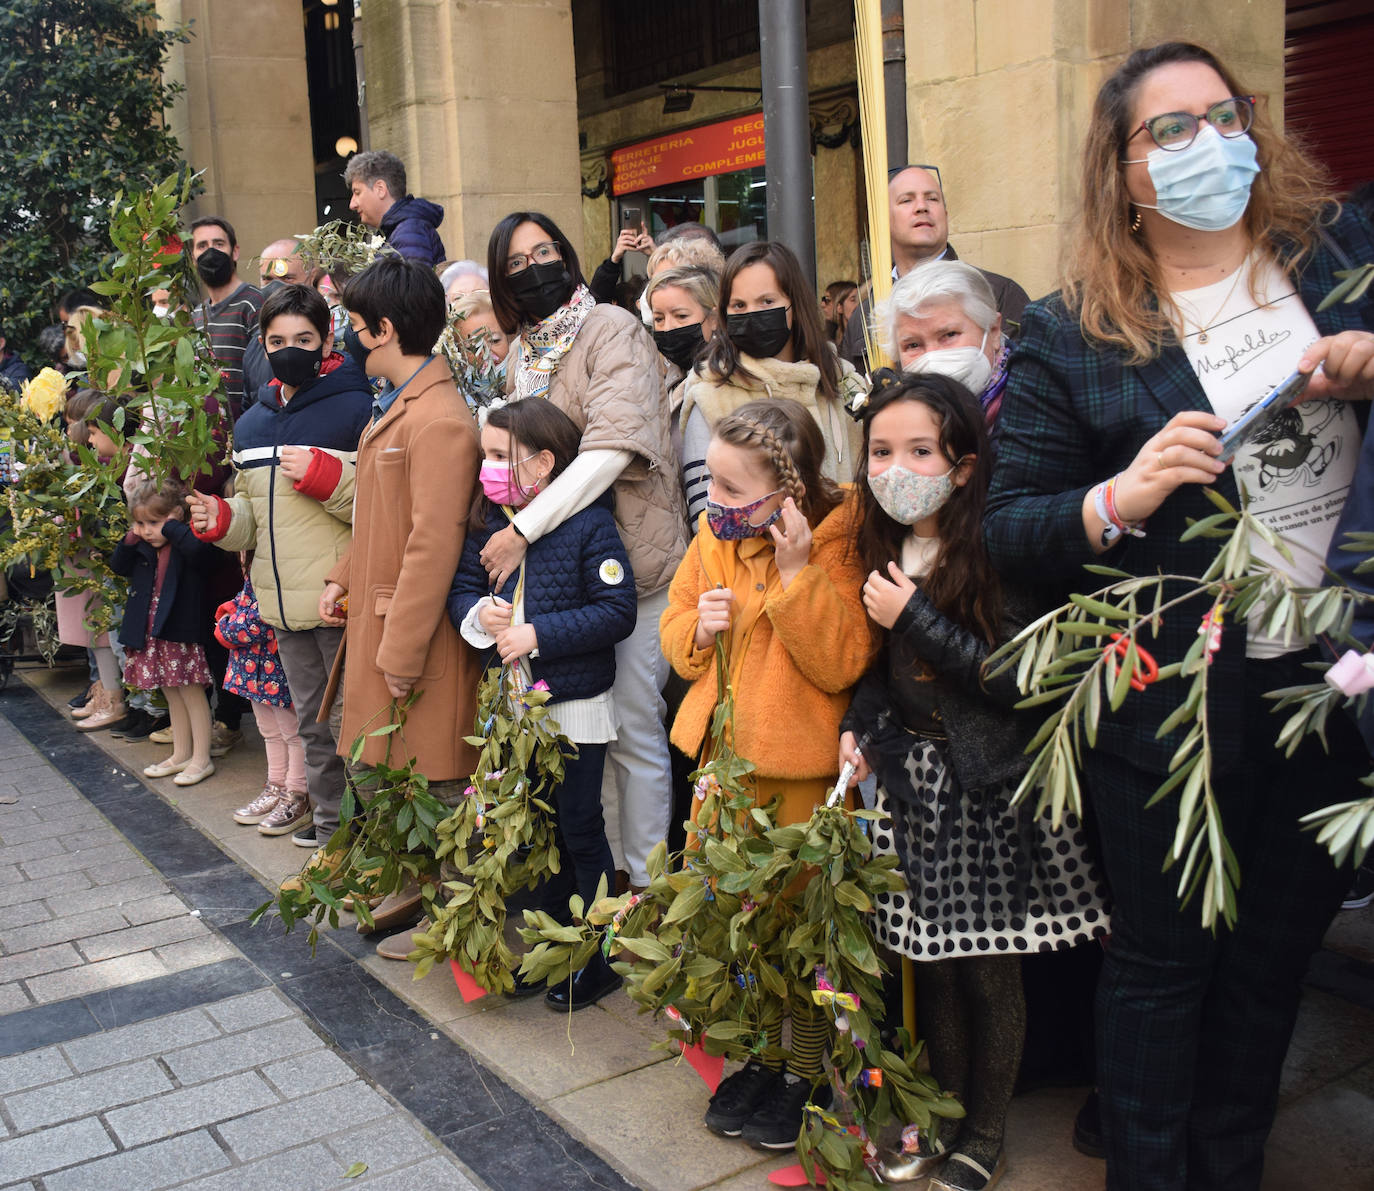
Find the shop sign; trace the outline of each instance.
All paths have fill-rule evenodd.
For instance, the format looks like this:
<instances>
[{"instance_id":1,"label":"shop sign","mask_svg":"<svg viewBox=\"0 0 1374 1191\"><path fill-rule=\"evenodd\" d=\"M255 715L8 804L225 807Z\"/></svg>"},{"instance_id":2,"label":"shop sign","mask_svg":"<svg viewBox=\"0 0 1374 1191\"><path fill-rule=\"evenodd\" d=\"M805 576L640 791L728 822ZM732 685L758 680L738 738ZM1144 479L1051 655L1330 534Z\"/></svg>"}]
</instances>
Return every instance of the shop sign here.
<instances>
[{"instance_id":1,"label":"shop sign","mask_svg":"<svg viewBox=\"0 0 1374 1191\"><path fill-rule=\"evenodd\" d=\"M651 189L676 182L727 173L763 165L765 161L764 119L761 113L684 130L612 151L613 193L619 195Z\"/></svg>"}]
</instances>

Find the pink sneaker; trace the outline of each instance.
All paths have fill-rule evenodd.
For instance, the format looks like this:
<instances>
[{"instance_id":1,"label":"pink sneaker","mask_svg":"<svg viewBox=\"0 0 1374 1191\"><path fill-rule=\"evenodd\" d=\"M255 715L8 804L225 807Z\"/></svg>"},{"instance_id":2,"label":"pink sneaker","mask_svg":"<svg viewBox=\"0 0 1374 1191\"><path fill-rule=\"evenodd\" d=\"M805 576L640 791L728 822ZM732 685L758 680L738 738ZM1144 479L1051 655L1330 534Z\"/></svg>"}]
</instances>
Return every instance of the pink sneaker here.
<instances>
[{"instance_id":1,"label":"pink sneaker","mask_svg":"<svg viewBox=\"0 0 1374 1191\"><path fill-rule=\"evenodd\" d=\"M303 791L288 791L283 792L276 806L258 825L259 833L271 836L286 835L312 817L312 807L307 793Z\"/></svg>"},{"instance_id":2,"label":"pink sneaker","mask_svg":"<svg viewBox=\"0 0 1374 1191\"><path fill-rule=\"evenodd\" d=\"M255 825L266 819L285 794L284 789L269 782L253 800L233 813L234 822L245 825Z\"/></svg>"}]
</instances>

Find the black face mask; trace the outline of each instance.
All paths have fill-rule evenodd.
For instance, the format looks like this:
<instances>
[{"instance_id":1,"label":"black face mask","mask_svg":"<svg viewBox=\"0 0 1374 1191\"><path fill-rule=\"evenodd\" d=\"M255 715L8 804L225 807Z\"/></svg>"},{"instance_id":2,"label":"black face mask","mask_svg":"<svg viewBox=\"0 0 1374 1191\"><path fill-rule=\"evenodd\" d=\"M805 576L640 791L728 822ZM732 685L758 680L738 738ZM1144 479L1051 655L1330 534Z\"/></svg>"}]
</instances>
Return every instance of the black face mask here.
<instances>
[{"instance_id":1,"label":"black face mask","mask_svg":"<svg viewBox=\"0 0 1374 1191\"><path fill-rule=\"evenodd\" d=\"M516 306L528 322L538 322L548 317L568 300L573 290L572 278L561 259L544 263L534 263L506 279Z\"/></svg>"},{"instance_id":2,"label":"black face mask","mask_svg":"<svg viewBox=\"0 0 1374 1191\"><path fill-rule=\"evenodd\" d=\"M234 273L235 263L231 256L215 248L209 248L198 257L195 262L198 274L207 285L218 288L228 283Z\"/></svg>"},{"instance_id":3,"label":"black face mask","mask_svg":"<svg viewBox=\"0 0 1374 1191\"><path fill-rule=\"evenodd\" d=\"M762 310L727 315L727 334L737 350L757 359L771 358L784 348L792 334L787 322L788 307L779 306Z\"/></svg>"},{"instance_id":4,"label":"black face mask","mask_svg":"<svg viewBox=\"0 0 1374 1191\"><path fill-rule=\"evenodd\" d=\"M685 372L690 370L698 353L704 346L701 322L666 330L654 330L652 334L658 350L667 359Z\"/></svg>"},{"instance_id":5,"label":"black face mask","mask_svg":"<svg viewBox=\"0 0 1374 1191\"><path fill-rule=\"evenodd\" d=\"M285 347L265 354L274 375L286 386L297 389L318 375L323 361L323 348L308 349L297 347Z\"/></svg>"},{"instance_id":6,"label":"black face mask","mask_svg":"<svg viewBox=\"0 0 1374 1191\"><path fill-rule=\"evenodd\" d=\"M342 346L347 354L366 376L367 371L366 364L373 349L368 347L362 343L358 334L351 325L345 328L342 340Z\"/></svg>"}]
</instances>

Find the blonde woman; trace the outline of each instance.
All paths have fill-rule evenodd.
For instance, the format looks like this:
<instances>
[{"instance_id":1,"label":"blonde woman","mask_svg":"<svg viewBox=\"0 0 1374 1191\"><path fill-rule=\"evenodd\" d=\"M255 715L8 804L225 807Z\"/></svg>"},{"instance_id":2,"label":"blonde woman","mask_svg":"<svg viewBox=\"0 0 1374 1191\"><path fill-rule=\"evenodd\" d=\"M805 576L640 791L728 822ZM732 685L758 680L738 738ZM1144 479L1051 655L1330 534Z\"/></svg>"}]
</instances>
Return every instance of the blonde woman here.
<instances>
[{"instance_id":1,"label":"blonde woman","mask_svg":"<svg viewBox=\"0 0 1374 1191\"><path fill-rule=\"evenodd\" d=\"M1339 270L1374 259L1374 231L1362 215L1331 203L1321 168L1271 125L1264 107L1212 53L1193 44L1168 43L1131 54L1099 91L1085 149L1084 205L1063 290L1027 309L999 420L999 453L984 526L991 557L1005 577L1083 591L1083 564L1099 561L1134 575L1201 575L1217 553L1215 540L1180 540L1190 523L1215 511L1202 489L1208 484L1235 505L1245 490L1253 513L1290 538L1292 557L1266 556L1300 585L1315 585L1361 446L1353 402L1374 396L1374 297L1318 311ZM1113 932L1098 993L1098 1071L1110 1191L1177 1191L1181 1188L1257 1189L1305 968L1349 880L1298 821L1309 810L1356 794L1369 760L1351 723L1336 715L1327 723L1328 752L1311 736L1288 758L1273 746L1279 725L1265 692L1311 682L1314 645L1270 636L1260 619L1226 624L1210 666L1206 712L1212 745L1211 781L1241 876L1234 929L1203 930L1197 900L1180 910L1177 868L1161 871L1176 827L1179 791L1149 807L1181 742L1181 731L1158 731L1179 698L1168 683L1131 693L1118 713L1104 715L1081 774L1113 898ZM1220 431L1296 369L1313 375L1303 404L1287 412L1281 436L1247 443L1229 468L1218 461ZM1206 601L1170 609L1145 645L1161 667L1179 662L1198 637Z\"/></svg>"}]
</instances>

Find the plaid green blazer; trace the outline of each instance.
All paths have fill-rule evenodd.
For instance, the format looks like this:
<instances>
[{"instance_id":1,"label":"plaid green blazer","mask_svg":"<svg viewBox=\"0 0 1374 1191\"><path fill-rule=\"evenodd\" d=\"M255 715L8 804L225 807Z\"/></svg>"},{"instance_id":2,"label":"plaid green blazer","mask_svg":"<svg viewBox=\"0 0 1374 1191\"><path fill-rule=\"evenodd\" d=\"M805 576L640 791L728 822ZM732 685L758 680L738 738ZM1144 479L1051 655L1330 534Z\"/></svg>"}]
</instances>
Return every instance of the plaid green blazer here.
<instances>
[{"instance_id":1,"label":"plaid green blazer","mask_svg":"<svg viewBox=\"0 0 1374 1191\"><path fill-rule=\"evenodd\" d=\"M1150 517L1146 538L1125 537L1102 557L1093 554L1082 527L1081 504L1088 489L1128 466L1144 442L1180 411L1212 409L1181 346L1172 338L1147 364L1130 366L1122 351L1087 341L1057 292L1032 304L1025 313L998 423L997 455L984 523L986 543L996 568L1009 580L1051 589L1060 600L1068 591L1093 589L1103 582L1081 568L1095 561L1135 574L1170 573L1201 576L1216 552L1215 541L1179 541L1189 521L1216 512L1198 485L1183 485ZM1374 328L1374 295L1315 314L1321 299L1336 285L1335 271L1374 261L1374 226L1348 207L1328 228L1301 270L1298 289L1322 336ZM1130 695L1119 713L1104 713L1098 743L1149 772L1164 774L1181 738L1177 733L1156 741L1155 731L1183 693L1179 683L1164 683ZM1214 665L1208 712L1218 767L1234 762L1241 740L1241 695L1246 678L1244 624L1228 627ZM1181 659L1197 633L1205 606L1177 608L1165 621L1157 638L1144 642L1161 665ZM1235 504L1240 497L1229 469L1216 480L1215 489Z\"/></svg>"}]
</instances>

